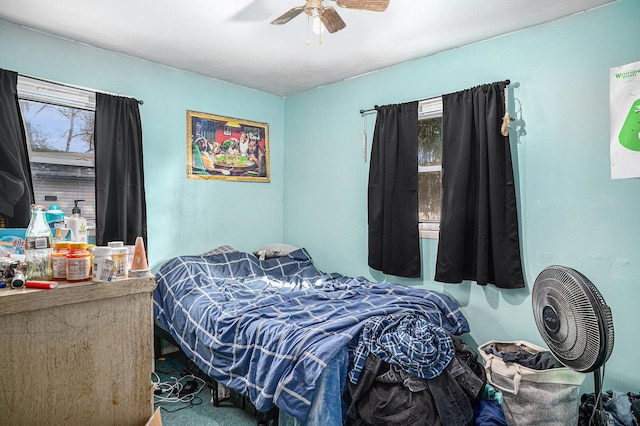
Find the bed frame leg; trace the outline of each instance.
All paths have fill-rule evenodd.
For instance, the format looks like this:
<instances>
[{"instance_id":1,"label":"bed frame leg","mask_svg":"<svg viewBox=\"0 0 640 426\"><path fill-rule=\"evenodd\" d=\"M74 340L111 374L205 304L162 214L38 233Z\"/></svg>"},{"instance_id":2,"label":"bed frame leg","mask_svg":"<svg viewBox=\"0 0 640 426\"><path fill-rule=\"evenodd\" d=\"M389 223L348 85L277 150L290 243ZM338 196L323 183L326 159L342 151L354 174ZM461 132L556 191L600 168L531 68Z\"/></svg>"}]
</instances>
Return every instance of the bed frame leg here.
<instances>
[{"instance_id":1,"label":"bed frame leg","mask_svg":"<svg viewBox=\"0 0 640 426\"><path fill-rule=\"evenodd\" d=\"M212 380L211 389L211 402L214 407L219 407L220 403L218 389L218 383L214 380Z\"/></svg>"},{"instance_id":2,"label":"bed frame leg","mask_svg":"<svg viewBox=\"0 0 640 426\"><path fill-rule=\"evenodd\" d=\"M156 359L160 357L161 355L161 349L162 345L161 343L161 339L158 335L154 334L154 358Z\"/></svg>"}]
</instances>

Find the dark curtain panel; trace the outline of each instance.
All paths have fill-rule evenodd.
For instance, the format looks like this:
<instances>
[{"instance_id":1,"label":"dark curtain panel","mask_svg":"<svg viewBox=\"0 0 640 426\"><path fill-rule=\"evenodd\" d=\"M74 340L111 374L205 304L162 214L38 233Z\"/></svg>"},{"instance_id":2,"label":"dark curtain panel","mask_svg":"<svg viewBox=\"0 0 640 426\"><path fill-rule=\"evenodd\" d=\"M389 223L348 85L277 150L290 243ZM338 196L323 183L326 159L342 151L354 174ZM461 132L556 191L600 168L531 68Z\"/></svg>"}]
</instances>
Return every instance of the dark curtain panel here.
<instances>
[{"instance_id":1,"label":"dark curtain panel","mask_svg":"<svg viewBox=\"0 0 640 426\"><path fill-rule=\"evenodd\" d=\"M404 104L383 106L378 109L371 154L368 189L368 222L369 244L368 263L371 268L390 275L415 278L421 276L421 267L418 222L418 167L417 158L418 122L417 101Z\"/></svg>"},{"instance_id":2,"label":"dark curtain panel","mask_svg":"<svg viewBox=\"0 0 640 426\"><path fill-rule=\"evenodd\" d=\"M442 208L435 280L440 282L459 283L465 280L475 281L480 285L492 284L500 288L519 288L524 287L519 240L516 200L509 139L501 134L500 130L504 111L504 82L498 82L443 96Z\"/></svg>"},{"instance_id":3,"label":"dark curtain panel","mask_svg":"<svg viewBox=\"0 0 640 426\"><path fill-rule=\"evenodd\" d=\"M0 69L0 214L5 218L5 226L13 228L27 228L31 217L30 209L34 201L33 188L31 178L31 171L23 122L17 95L17 80L18 76L16 72Z\"/></svg>"},{"instance_id":4,"label":"dark curtain panel","mask_svg":"<svg viewBox=\"0 0 640 426\"><path fill-rule=\"evenodd\" d=\"M146 208L143 161L142 132L138 103L135 99L96 93L95 125L95 147L96 197L96 245L105 245L110 241L122 241L126 244L134 244L137 236L142 236L146 247L147 233Z\"/></svg>"}]
</instances>

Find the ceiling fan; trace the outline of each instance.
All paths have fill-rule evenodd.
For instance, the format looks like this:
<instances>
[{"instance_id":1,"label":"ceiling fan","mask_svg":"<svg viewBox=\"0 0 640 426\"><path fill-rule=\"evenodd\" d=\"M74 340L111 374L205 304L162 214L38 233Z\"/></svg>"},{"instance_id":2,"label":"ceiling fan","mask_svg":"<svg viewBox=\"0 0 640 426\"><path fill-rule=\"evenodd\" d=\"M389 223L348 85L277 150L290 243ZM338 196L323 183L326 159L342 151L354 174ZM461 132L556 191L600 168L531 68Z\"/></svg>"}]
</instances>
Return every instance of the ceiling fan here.
<instances>
[{"instance_id":1,"label":"ceiling fan","mask_svg":"<svg viewBox=\"0 0 640 426\"><path fill-rule=\"evenodd\" d=\"M345 23L334 8L330 6L324 6L322 0L306 0L305 5L293 8L271 22L271 24L278 25L285 24L303 12L307 14L309 18L317 18L330 33L334 33L346 27ZM338 6L343 8L363 10L376 11L380 12L385 11L389 3L389 0L334 0Z\"/></svg>"}]
</instances>

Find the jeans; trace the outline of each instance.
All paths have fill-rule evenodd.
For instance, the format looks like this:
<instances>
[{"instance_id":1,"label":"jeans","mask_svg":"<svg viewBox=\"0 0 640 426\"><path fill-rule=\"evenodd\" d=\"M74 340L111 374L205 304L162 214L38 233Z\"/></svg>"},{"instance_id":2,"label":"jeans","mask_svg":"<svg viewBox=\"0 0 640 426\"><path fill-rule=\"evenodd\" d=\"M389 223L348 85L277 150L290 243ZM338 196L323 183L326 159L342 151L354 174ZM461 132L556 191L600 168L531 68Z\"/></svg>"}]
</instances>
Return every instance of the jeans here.
<instances>
[{"instance_id":1,"label":"jeans","mask_svg":"<svg viewBox=\"0 0 640 426\"><path fill-rule=\"evenodd\" d=\"M603 395L603 407L606 412L607 418L613 422L617 426L634 426L635 424L634 417L631 410L632 406L630 398L627 394L612 390Z\"/></svg>"},{"instance_id":2,"label":"jeans","mask_svg":"<svg viewBox=\"0 0 640 426\"><path fill-rule=\"evenodd\" d=\"M346 408L342 399L342 395L346 380L348 356L347 348L341 350L331 362L327 366L320 377L317 391L314 398L307 418L304 422L280 410L278 424L280 426L338 426L343 424L346 420Z\"/></svg>"}]
</instances>

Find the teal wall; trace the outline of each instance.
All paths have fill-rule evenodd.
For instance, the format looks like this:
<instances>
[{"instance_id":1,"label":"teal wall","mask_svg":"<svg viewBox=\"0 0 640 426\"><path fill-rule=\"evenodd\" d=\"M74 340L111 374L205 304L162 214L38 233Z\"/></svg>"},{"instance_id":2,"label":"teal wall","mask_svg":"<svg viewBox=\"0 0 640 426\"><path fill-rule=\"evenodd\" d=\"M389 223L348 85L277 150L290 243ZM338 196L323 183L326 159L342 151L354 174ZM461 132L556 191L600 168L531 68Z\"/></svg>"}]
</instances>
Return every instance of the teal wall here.
<instances>
[{"instance_id":1,"label":"teal wall","mask_svg":"<svg viewBox=\"0 0 640 426\"><path fill-rule=\"evenodd\" d=\"M283 148L284 99L179 70L27 30L0 20L0 67L26 75L134 97L145 102L140 108L143 129L146 196L148 215L148 244L150 265L154 270L166 259L181 254L197 254L223 244L231 245L241 250L250 251L268 242L280 241L282 237L283 197ZM271 183L186 180L186 113L187 109L270 124Z\"/></svg>"},{"instance_id":2,"label":"teal wall","mask_svg":"<svg viewBox=\"0 0 640 426\"><path fill-rule=\"evenodd\" d=\"M609 68L640 60L640 1L622 0L610 5L550 23L417 60L287 98L285 106L285 242L306 246L320 268L441 291L454 296L471 322L471 337L478 345L491 340L524 340L543 344L534 322L530 295L536 276L548 265L559 264L573 267L589 277L601 291L613 312L616 335L615 349L606 369L605 388L639 392L640 365L637 361L638 334L638 308L640 304L640 194L640 179L611 180L609 160ZM361 159L363 120L358 111L375 106L426 98L510 78L509 113L518 120L512 123L511 142L518 191L525 290L499 290L492 286L482 287L468 281L457 286L433 282L437 241L422 240L423 279L413 280L385 277L367 266L367 218L366 195L369 164ZM367 118L368 144L370 148L375 119L375 114ZM593 382L590 375L584 383L588 391Z\"/></svg>"},{"instance_id":3,"label":"teal wall","mask_svg":"<svg viewBox=\"0 0 640 426\"><path fill-rule=\"evenodd\" d=\"M640 60L637 40L640 36L640 1L621 0L596 10L337 83L284 99L211 79L34 32L0 21L0 67L29 75L144 99L142 114L151 265L155 268L170 256L203 251L225 243L247 251L264 243L281 241L307 247L319 268L441 291L455 297L472 324L470 339L479 345L489 340L525 340L543 343L533 321L530 293L536 276L546 265L561 264L579 269L598 286L613 312L616 329L616 346L606 370L605 388L639 392L640 366L637 361L637 307L640 302L640 227L635 220L640 210L639 179L615 180L609 178L609 68ZM522 250L527 288L501 291L492 286L483 287L467 282L458 286L433 282L437 241L422 240L423 279L411 280L386 277L367 267L366 189L369 163L362 159L363 121L359 109L431 97L506 78L511 79L509 110L518 120L512 123L511 140L520 209ZM270 124L271 183L190 181L185 178L187 109L265 122ZM366 122L369 150L376 116L371 115Z\"/></svg>"}]
</instances>

